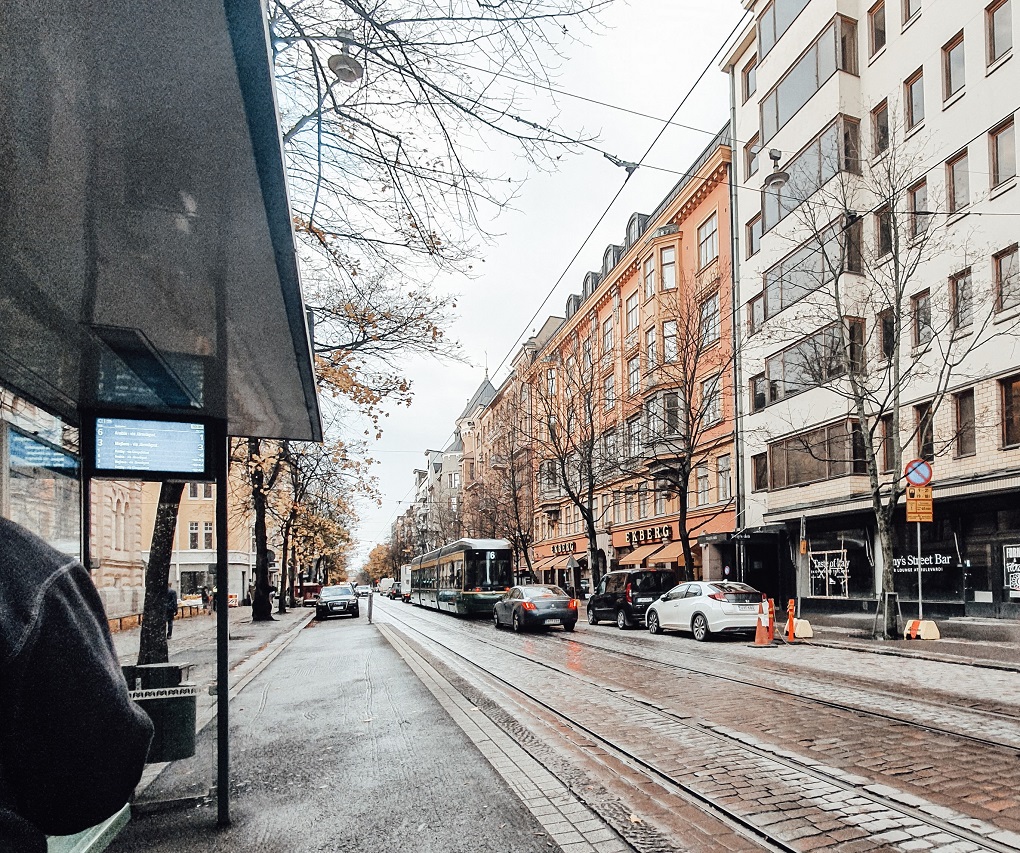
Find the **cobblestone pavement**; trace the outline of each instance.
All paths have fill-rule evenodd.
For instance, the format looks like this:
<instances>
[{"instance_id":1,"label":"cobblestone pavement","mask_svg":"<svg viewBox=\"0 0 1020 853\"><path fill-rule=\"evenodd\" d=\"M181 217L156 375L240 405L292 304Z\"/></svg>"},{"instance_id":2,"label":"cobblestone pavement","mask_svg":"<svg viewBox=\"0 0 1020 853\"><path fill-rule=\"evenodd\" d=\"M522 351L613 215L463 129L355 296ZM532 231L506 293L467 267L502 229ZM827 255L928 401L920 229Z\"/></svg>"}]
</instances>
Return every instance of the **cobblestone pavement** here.
<instances>
[{"instance_id":1,"label":"cobblestone pavement","mask_svg":"<svg viewBox=\"0 0 1020 853\"><path fill-rule=\"evenodd\" d=\"M854 851L872 849L971 851L1020 849L1020 720L1017 716L1020 674L942 662L875 656L829 648L748 649L745 643L694 644L690 639L588 627L567 638L559 632L521 637L396 604L386 609L411 643L420 644L482 692L500 696L499 705L546 721L535 726L551 744L559 727L587 736L602 762L636 765L668 809L645 816L668 839L679 829L669 801L686 811L692 798L705 800L789 849ZM735 849L734 829L725 824L709 839L691 834L688 849ZM529 709L521 691L552 707ZM425 629L450 650L431 644L414 630ZM624 798L627 792L616 784L614 794ZM483 667L489 677L464 661Z\"/></svg>"}]
</instances>

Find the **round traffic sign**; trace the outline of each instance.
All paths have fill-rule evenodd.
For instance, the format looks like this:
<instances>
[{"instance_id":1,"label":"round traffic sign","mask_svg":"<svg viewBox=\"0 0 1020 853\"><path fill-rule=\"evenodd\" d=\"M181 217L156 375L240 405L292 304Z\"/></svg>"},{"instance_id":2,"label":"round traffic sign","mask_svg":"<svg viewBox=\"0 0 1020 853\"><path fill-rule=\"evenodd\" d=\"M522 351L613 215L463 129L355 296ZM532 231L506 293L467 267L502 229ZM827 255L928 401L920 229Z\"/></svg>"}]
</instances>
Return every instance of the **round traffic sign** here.
<instances>
[{"instance_id":1,"label":"round traffic sign","mask_svg":"<svg viewBox=\"0 0 1020 853\"><path fill-rule=\"evenodd\" d=\"M926 486L931 482L933 471L931 464L925 460L921 459L914 459L907 463L904 474L907 481L914 486Z\"/></svg>"}]
</instances>

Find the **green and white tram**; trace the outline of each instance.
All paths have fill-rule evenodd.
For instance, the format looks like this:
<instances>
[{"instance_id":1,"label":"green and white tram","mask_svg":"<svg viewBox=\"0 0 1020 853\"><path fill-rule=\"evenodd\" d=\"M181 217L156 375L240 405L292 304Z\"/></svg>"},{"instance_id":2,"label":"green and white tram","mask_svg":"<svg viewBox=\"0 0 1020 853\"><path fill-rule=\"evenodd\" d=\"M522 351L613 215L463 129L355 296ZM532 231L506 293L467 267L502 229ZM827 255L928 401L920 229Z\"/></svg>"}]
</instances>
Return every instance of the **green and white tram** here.
<instances>
[{"instance_id":1,"label":"green and white tram","mask_svg":"<svg viewBox=\"0 0 1020 853\"><path fill-rule=\"evenodd\" d=\"M494 604L513 584L511 550L508 541L499 539L461 539L413 559L411 563L411 602L421 606L466 616L481 615L491 617Z\"/></svg>"}]
</instances>

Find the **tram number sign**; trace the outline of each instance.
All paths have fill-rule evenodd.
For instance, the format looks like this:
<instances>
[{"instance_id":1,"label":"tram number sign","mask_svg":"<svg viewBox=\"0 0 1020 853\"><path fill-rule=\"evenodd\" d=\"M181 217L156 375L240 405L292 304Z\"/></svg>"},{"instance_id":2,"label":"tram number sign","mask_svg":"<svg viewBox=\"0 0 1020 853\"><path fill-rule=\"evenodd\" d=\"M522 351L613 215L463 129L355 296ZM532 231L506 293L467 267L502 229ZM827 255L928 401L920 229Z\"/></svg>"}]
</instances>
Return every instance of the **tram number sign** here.
<instances>
[{"instance_id":1,"label":"tram number sign","mask_svg":"<svg viewBox=\"0 0 1020 853\"><path fill-rule=\"evenodd\" d=\"M932 487L908 486L906 490L906 498L907 522L933 522Z\"/></svg>"},{"instance_id":2,"label":"tram number sign","mask_svg":"<svg viewBox=\"0 0 1020 853\"><path fill-rule=\"evenodd\" d=\"M906 464L904 474L907 481L911 486L926 486L931 482L933 473L931 464L925 460L921 459L914 459Z\"/></svg>"}]
</instances>

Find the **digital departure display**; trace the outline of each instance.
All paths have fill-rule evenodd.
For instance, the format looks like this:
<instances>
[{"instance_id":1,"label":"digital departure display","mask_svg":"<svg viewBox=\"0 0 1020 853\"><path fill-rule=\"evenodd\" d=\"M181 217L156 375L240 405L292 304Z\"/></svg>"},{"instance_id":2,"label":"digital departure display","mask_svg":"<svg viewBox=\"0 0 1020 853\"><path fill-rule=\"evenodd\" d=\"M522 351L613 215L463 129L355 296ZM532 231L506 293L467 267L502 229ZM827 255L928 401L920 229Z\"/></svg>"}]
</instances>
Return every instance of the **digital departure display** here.
<instances>
[{"instance_id":1,"label":"digital departure display","mask_svg":"<svg viewBox=\"0 0 1020 853\"><path fill-rule=\"evenodd\" d=\"M95 422L95 467L98 471L201 475L207 473L206 428L205 423L138 419L119 417L96 417Z\"/></svg>"}]
</instances>

